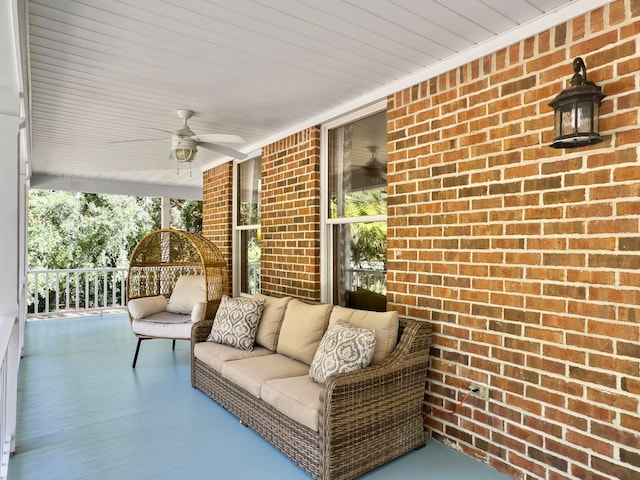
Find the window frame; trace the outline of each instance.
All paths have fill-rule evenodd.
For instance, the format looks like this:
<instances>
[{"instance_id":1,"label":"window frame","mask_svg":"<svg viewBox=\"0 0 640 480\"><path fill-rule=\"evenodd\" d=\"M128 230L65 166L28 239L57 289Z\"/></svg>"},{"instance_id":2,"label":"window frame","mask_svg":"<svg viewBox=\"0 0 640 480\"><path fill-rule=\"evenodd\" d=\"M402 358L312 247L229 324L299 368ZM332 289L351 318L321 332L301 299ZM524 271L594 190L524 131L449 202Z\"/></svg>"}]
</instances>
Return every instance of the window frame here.
<instances>
[{"instance_id":1,"label":"window frame","mask_svg":"<svg viewBox=\"0 0 640 480\"><path fill-rule=\"evenodd\" d=\"M363 222L387 221L388 215L380 215L361 217L350 217L330 218L329 205L329 131L336 128L352 123L358 120L387 110L387 100L385 99L340 117L321 125L320 152L320 179L321 183L320 196L320 295L322 303L333 304L333 271L332 267L333 255L333 248L332 235L333 225Z\"/></svg>"},{"instance_id":2,"label":"window frame","mask_svg":"<svg viewBox=\"0 0 640 480\"><path fill-rule=\"evenodd\" d=\"M232 208L232 220L233 224L232 243L232 257L234 260L232 263L232 296L236 297L241 296L250 298L251 294L241 291L242 279L241 264L239 260L241 256L242 243L241 239L243 231L258 230L261 228L261 224L243 225L239 225L239 218L238 214L239 206L239 173L240 165L246 162L253 161L260 159L261 169L262 165L261 151L253 155L249 155L246 159L233 161L232 180L232 193L233 197Z\"/></svg>"}]
</instances>

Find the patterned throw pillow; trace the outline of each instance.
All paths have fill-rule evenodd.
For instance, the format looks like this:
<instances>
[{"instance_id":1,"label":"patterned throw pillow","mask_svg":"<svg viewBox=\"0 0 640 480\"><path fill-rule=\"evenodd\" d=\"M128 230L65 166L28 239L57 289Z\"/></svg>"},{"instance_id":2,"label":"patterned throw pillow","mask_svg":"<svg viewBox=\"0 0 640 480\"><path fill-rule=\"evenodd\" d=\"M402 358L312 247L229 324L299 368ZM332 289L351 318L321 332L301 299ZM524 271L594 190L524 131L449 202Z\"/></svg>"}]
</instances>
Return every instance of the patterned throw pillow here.
<instances>
[{"instance_id":1,"label":"patterned throw pillow","mask_svg":"<svg viewBox=\"0 0 640 480\"><path fill-rule=\"evenodd\" d=\"M253 350L254 343L258 325L265 304L265 300L252 300L223 296L215 316L211 332L206 341L219 343L248 351Z\"/></svg>"},{"instance_id":2,"label":"patterned throw pillow","mask_svg":"<svg viewBox=\"0 0 640 480\"><path fill-rule=\"evenodd\" d=\"M325 382L328 377L334 374L347 372L363 368L369 365L373 357L376 339L375 331L353 326L341 321L337 321L327 329L314 356L310 368L309 375L312 380L321 384Z\"/></svg>"}]
</instances>

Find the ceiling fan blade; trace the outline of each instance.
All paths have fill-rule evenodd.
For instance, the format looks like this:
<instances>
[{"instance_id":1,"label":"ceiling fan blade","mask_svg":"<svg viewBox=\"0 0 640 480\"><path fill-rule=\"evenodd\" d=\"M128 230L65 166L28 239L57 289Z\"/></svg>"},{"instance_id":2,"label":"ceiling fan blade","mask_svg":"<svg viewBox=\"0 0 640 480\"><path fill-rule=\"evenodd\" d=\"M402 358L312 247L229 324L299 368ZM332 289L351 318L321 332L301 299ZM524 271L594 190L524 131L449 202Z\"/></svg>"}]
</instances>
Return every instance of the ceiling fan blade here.
<instances>
[{"instance_id":1,"label":"ceiling fan blade","mask_svg":"<svg viewBox=\"0 0 640 480\"><path fill-rule=\"evenodd\" d=\"M174 135L175 132L169 131L163 129L152 127L148 127L150 128L157 131L162 131L160 132L166 133L170 135Z\"/></svg>"},{"instance_id":2,"label":"ceiling fan blade","mask_svg":"<svg viewBox=\"0 0 640 480\"><path fill-rule=\"evenodd\" d=\"M238 135L224 134L200 134L190 137L198 142L226 143L235 144L242 144L246 143L244 139Z\"/></svg>"},{"instance_id":3,"label":"ceiling fan blade","mask_svg":"<svg viewBox=\"0 0 640 480\"><path fill-rule=\"evenodd\" d=\"M239 160L244 160L249 156L234 149L213 143L207 142L202 142L197 145L210 150L226 155L230 156Z\"/></svg>"},{"instance_id":4,"label":"ceiling fan blade","mask_svg":"<svg viewBox=\"0 0 640 480\"><path fill-rule=\"evenodd\" d=\"M146 139L138 139L122 140L112 141L106 142L110 144L127 143L140 142L153 141L157 141L164 140L161 138L148 138Z\"/></svg>"}]
</instances>

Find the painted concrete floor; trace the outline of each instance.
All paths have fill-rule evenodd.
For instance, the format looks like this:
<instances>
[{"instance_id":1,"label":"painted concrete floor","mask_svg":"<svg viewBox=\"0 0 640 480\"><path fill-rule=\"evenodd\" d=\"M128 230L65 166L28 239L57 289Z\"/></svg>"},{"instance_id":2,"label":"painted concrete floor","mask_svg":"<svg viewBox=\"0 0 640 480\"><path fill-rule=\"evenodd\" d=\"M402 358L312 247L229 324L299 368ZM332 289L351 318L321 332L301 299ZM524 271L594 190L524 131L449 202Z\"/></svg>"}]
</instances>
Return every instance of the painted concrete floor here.
<instances>
[{"instance_id":1,"label":"painted concrete floor","mask_svg":"<svg viewBox=\"0 0 640 480\"><path fill-rule=\"evenodd\" d=\"M177 342L175 351L171 351L171 341L160 340L143 342L136 369L130 368L136 341L131 332L126 314L100 315L28 322L26 330L25 352L20 369L16 450L9 463L9 480L75 480L85 479L108 480L148 479L161 480L238 480L259 478L263 480L310 480L309 476L276 449L190 384L189 345L183 341ZM404 479L409 480L509 480L506 476L434 440L429 440L426 448L412 452L361 477L362 480Z\"/></svg>"}]
</instances>

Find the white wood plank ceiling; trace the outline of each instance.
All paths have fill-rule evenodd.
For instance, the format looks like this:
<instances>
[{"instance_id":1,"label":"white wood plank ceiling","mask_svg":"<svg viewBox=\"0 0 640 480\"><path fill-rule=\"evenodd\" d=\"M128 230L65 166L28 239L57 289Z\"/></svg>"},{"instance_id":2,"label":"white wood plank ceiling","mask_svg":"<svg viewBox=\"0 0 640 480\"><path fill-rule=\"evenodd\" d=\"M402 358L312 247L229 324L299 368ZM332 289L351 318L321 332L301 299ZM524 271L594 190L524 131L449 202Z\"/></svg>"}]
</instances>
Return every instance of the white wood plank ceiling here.
<instances>
[{"instance_id":1,"label":"white wood plank ceiling","mask_svg":"<svg viewBox=\"0 0 640 480\"><path fill-rule=\"evenodd\" d=\"M163 134L150 127L173 131L181 125L175 109L188 108L197 112L189 123L194 132L239 134L248 144L237 148L249 153L285 133L312 124L374 98L381 98L399 84L475 48L496 46L495 41L520 30L527 36L571 17L571 10L590 9L596 0L145 0L27 0L30 98L31 165L35 180L48 176L112 182L135 182L183 187L202 187L201 169L226 158L200 147L191 174L184 167L176 174L176 162L168 159L170 144ZM138 142L109 143L136 139L150 139Z\"/></svg>"}]
</instances>

